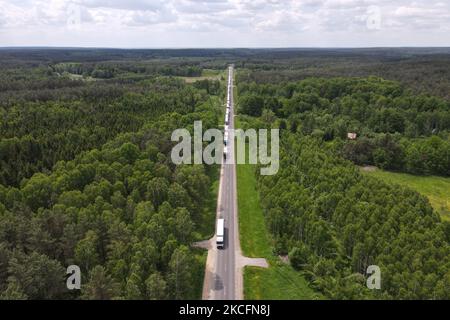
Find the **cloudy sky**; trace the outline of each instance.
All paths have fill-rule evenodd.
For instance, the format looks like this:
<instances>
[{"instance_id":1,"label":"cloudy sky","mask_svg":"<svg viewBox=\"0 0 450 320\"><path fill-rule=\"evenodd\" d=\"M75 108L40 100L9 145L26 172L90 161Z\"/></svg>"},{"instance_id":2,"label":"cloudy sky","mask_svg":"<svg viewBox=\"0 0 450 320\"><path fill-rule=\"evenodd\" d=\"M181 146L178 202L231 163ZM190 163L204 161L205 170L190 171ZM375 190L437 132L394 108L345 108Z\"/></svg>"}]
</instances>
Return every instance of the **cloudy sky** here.
<instances>
[{"instance_id":1,"label":"cloudy sky","mask_svg":"<svg viewBox=\"0 0 450 320\"><path fill-rule=\"evenodd\" d=\"M450 0L444 0L288 0L32 0L0 0L0 46L63 46L147 48L152 47L363 47L386 46L450 46Z\"/></svg>"}]
</instances>

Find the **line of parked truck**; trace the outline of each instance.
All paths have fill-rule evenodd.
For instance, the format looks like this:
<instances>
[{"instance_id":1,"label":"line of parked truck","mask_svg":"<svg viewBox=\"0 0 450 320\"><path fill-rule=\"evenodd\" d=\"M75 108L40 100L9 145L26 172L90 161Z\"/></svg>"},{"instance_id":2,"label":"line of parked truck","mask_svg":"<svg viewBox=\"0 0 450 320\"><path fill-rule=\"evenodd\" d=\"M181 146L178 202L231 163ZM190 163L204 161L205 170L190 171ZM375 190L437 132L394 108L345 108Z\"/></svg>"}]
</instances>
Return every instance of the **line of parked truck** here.
<instances>
[{"instance_id":1,"label":"line of parked truck","mask_svg":"<svg viewBox=\"0 0 450 320\"><path fill-rule=\"evenodd\" d=\"M231 106L232 84L232 68L230 65L229 70L228 79L227 94L226 113L225 117L224 134L224 159L227 159L228 150L229 128L231 113ZM216 235L216 244L218 249L224 249L225 245L225 221L222 217L217 220Z\"/></svg>"},{"instance_id":2,"label":"line of parked truck","mask_svg":"<svg viewBox=\"0 0 450 320\"><path fill-rule=\"evenodd\" d=\"M228 139L229 135L228 131L230 120L231 114L230 116L231 105L232 85L232 67L229 67L228 81L227 90L227 95L226 112L225 116L224 137L224 159L227 159L228 151Z\"/></svg>"}]
</instances>

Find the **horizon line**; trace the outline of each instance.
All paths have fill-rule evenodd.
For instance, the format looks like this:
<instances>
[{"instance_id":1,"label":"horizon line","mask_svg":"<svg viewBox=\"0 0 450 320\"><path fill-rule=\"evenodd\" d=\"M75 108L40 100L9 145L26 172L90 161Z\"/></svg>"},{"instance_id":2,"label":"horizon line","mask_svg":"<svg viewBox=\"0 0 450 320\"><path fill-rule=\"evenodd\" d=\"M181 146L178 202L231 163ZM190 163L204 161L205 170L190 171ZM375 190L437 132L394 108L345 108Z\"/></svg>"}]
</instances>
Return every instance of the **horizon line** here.
<instances>
[{"instance_id":1,"label":"horizon line","mask_svg":"<svg viewBox=\"0 0 450 320\"><path fill-rule=\"evenodd\" d=\"M450 46L344 46L340 47L326 46L284 47L278 46L270 47L266 46L238 47L216 47L212 46L198 47L178 47L172 46L163 47L165 46L157 47L159 46L151 47L124 47L116 46L118 47L100 46L59 46L47 45L37 46L33 45L29 46L25 45L23 46L0 46L0 49L105 49L128 50L202 50L200 49L209 50L237 50L248 49L246 50L283 49L295 50L304 49L339 49L343 50L348 49L450 49Z\"/></svg>"}]
</instances>

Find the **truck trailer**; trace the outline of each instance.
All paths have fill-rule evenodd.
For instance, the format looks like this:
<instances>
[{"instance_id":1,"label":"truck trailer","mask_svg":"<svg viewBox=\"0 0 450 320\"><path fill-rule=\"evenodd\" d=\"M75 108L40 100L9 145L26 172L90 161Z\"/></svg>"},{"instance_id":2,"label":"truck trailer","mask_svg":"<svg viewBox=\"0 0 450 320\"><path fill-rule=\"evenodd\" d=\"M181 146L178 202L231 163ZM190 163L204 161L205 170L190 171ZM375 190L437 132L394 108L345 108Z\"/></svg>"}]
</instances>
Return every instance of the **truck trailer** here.
<instances>
[{"instance_id":1,"label":"truck trailer","mask_svg":"<svg viewBox=\"0 0 450 320\"><path fill-rule=\"evenodd\" d=\"M224 242L225 236L224 231L225 233L224 224L224 220L222 217L220 220L219 218L217 222L216 239L216 244L218 249L223 249L224 247Z\"/></svg>"}]
</instances>

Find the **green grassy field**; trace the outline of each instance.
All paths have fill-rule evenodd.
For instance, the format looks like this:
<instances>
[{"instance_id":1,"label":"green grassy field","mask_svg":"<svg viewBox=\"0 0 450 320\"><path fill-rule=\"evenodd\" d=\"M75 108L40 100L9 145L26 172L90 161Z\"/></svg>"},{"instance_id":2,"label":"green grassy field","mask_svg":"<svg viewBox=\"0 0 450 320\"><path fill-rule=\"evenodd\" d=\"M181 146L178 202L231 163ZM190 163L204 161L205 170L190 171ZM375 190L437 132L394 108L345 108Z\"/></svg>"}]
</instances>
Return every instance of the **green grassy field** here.
<instances>
[{"instance_id":1,"label":"green grassy field","mask_svg":"<svg viewBox=\"0 0 450 320\"><path fill-rule=\"evenodd\" d=\"M205 69L204 71L203 69L202 75L198 77L178 77L182 79L187 83L193 83L197 81L204 80L219 80L219 82L224 75L224 72L216 70L209 69Z\"/></svg>"},{"instance_id":2,"label":"green grassy field","mask_svg":"<svg viewBox=\"0 0 450 320\"><path fill-rule=\"evenodd\" d=\"M238 199L239 223L241 246L244 255L251 257L270 257L272 253L271 249L269 236L267 231L263 214L259 202L259 198L256 188L256 179L254 173L254 165L241 165L237 164Z\"/></svg>"},{"instance_id":3,"label":"green grassy field","mask_svg":"<svg viewBox=\"0 0 450 320\"><path fill-rule=\"evenodd\" d=\"M288 265L273 259L269 259L270 267L266 269L254 267L246 267L244 271L244 295L245 299L256 300L316 300L323 299L323 297L308 286L307 282L302 275L293 269Z\"/></svg>"},{"instance_id":4,"label":"green grassy field","mask_svg":"<svg viewBox=\"0 0 450 320\"><path fill-rule=\"evenodd\" d=\"M364 173L381 179L389 183L394 183L410 187L428 198L433 208L438 212L439 212L443 220L450 221L450 178L431 176L417 176L409 174L389 172L377 169L373 171L363 171Z\"/></svg>"},{"instance_id":5,"label":"green grassy field","mask_svg":"<svg viewBox=\"0 0 450 320\"><path fill-rule=\"evenodd\" d=\"M256 180L253 165L237 165L238 199L239 221L239 228L242 251L245 256L254 257L263 257L267 259L270 265L268 269L253 267L246 267L244 271L244 295L245 299L258 300L263 299L282 300L319 299L320 295L314 292L308 285L308 283L301 274L272 254L272 244L265 223L263 213L259 204L259 199L256 187Z\"/></svg>"},{"instance_id":6,"label":"green grassy field","mask_svg":"<svg viewBox=\"0 0 450 320\"><path fill-rule=\"evenodd\" d=\"M275 300L283 300L320 299L321 295L317 293L309 287L308 283L300 273L294 270L291 266L280 261L278 257L273 255L273 248L270 236L265 224L265 219L259 201L259 196L256 188L257 184L256 178L254 172L256 166L247 164L243 165L237 164L237 171L239 226L240 238L242 251L245 256L252 257L263 257L267 259L270 266L268 269L253 267L246 267L244 271L244 295L245 299L258 300L262 299Z\"/></svg>"}]
</instances>

